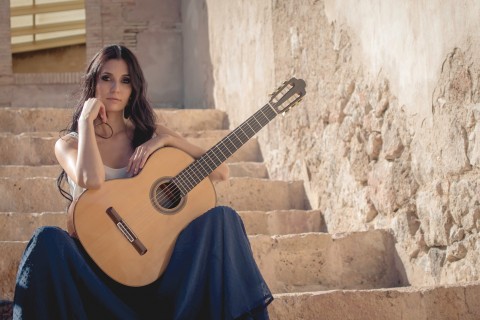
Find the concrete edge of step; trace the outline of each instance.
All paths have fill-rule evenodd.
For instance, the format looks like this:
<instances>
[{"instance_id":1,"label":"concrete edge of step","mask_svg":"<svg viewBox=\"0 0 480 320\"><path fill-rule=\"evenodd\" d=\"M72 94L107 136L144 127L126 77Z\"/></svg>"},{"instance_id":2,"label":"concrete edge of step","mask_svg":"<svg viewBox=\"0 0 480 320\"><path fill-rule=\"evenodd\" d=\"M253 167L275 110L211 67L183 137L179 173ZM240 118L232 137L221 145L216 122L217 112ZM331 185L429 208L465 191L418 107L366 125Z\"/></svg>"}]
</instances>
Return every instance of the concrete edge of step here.
<instances>
[{"instance_id":1,"label":"concrete edge of step","mask_svg":"<svg viewBox=\"0 0 480 320\"><path fill-rule=\"evenodd\" d=\"M333 294L344 294L367 293L386 293L384 294L393 293L406 294L416 292L423 294L431 293L437 290L444 290L460 288L480 288L480 281L473 281L471 282L466 282L451 284L426 285L420 286L411 285L385 288L361 289L334 289L318 291L290 292L273 294L274 298L278 299L294 297L312 297Z\"/></svg>"}]
</instances>

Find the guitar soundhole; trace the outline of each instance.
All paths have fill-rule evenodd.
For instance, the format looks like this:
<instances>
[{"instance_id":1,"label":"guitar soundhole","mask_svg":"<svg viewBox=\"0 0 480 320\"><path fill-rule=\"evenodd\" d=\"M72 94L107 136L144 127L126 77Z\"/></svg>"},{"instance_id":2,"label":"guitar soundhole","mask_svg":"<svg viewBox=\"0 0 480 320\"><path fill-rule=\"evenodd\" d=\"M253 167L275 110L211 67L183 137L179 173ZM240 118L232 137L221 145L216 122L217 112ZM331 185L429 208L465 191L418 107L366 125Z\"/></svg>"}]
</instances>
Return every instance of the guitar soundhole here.
<instances>
[{"instance_id":1,"label":"guitar soundhole","mask_svg":"<svg viewBox=\"0 0 480 320\"><path fill-rule=\"evenodd\" d=\"M164 179L157 180L152 187L150 193L150 198L154 207L162 213L167 214L174 214L184 206L185 200L177 186L172 182L170 178L162 178Z\"/></svg>"}]
</instances>

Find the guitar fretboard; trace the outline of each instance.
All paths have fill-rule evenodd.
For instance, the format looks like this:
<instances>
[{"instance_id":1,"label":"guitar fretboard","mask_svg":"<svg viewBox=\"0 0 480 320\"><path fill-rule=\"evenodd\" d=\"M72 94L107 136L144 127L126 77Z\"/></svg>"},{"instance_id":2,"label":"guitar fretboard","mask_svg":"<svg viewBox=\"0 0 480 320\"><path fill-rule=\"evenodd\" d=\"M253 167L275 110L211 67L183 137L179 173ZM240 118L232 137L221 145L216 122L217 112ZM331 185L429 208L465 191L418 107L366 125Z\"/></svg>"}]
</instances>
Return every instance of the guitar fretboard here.
<instances>
[{"instance_id":1,"label":"guitar fretboard","mask_svg":"<svg viewBox=\"0 0 480 320\"><path fill-rule=\"evenodd\" d=\"M273 119L278 115L270 104L267 104L259 110L214 146L207 151L204 155L192 163L171 180L178 188L183 196L184 196L240 148Z\"/></svg>"}]
</instances>

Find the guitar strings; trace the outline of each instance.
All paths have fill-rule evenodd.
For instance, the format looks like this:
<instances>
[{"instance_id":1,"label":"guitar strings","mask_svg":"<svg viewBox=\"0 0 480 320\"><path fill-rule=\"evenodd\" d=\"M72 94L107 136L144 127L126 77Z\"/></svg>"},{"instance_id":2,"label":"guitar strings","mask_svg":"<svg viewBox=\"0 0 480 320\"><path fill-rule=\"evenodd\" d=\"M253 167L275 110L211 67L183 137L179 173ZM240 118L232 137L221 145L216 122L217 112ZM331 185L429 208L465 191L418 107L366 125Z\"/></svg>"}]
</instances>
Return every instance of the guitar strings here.
<instances>
[{"instance_id":1,"label":"guitar strings","mask_svg":"<svg viewBox=\"0 0 480 320\"><path fill-rule=\"evenodd\" d=\"M235 143L230 138L234 136L241 142L240 147L251 138L251 137L276 116L275 113L270 120L263 112L263 108L241 125L238 129L234 131L210 150L218 149L226 159L233 153L228 148L223 141L224 140L229 140L236 147ZM185 181L190 182L194 181L192 185L189 189L193 189L196 185L206 177L205 172L203 177L199 178L195 172L197 172L190 167L195 167L195 164L200 164L203 170L205 170L202 163L203 157L194 163L183 170L174 178L170 182L164 190L163 189L159 199L156 193L154 195L159 204L164 203L170 206L181 200L182 196L182 189L176 184L174 180L177 180L181 183L185 184ZM261 113L267 121L263 124L258 121L254 116ZM243 133L247 138L244 142L237 136L237 131ZM248 126L253 133L250 137L242 127ZM221 163L223 162L214 152L213 154ZM198 182L195 184L192 173L195 175ZM209 167L210 171L213 171L208 162L204 163ZM253 124L255 123L250 124L251 120L255 120L258 125ZM230 153L227 157L223 151L227 151ZM206 156L212 160L207 151ZM150 198L151 202L154 198ZM185 194L189 192L188 191L183 193Z\"/></svg>"},{"instance_id":2,"label":"guitar strings","mask_svg":"<svg viewBox=\"0 0 480 320\"><path fill-rule=\"evenodd\" d=\"M212 168L211 164L216 165L215 160L209 155L212 154L217 158L219 164L223 162L217 155L215 152L207 152L203 158L203 156L191 165L178 174L175 178L173 178L163 194L156 200L160 203L165 203L170 205L180 201L182 194L181 186L176 183L177 180L182 185L186 186L191 190L196 185L195 181L201 182L207 175L208 170L206 170L205 165L211 173L215 168ZM224 143L219 144L210 149L212 150L217 149L227 159L232 153ZM225 137L234 145L229 136ZM210 163L208 162L206 158L210 159ZM198 172L203 174L197 175ZM229 153L228 156L224 155ZM199 170L193 170L194 168ZM185 195L188 192L184 192ZM237 137L240 142L241 140Z\"/></svg>"},{"instance_id":3,"label":"guitar strings","mask_svg":"<svg viewBox=\"0 0 480 320\"><path fill-rule=\"evenodd\" d=\"M183 170L175 177L170 180L166 188L161 190L160 198L156 191L150 199L151 202L155 198L156 202L161 205L165 203L168 207L177 203L183 198L181 187L177 185L176 180L184 186L187 182L192 186L189 186L189 190L182 190L185 195L207 176L207 171L203 165L206 164L211 172L234 153L226 145L227 140L238 149L244 144L277 115L272 109L270 103L257 111L257 112L230 134L228 135L213 147L203 156ZM225 159L222 161L213 150L216 149L222 154ZM270 118L264 113L264 109L269 110L274 116ZM213 155L220 161L217 165L210 155L210 151L212 151ZM237 132L242 133L247 139L244 141L238 137ZM249 136L244 129L247 125L253 134ZM234 135L240 143L239 147L231 139ZM261 118L257 120L257 116L261 114L267 121L262 123ZM214 165L214 168L212 168L209 163L205 161L207 156ZM199 177L196 172L202 171L197 164L201 166L204 171ZM192 170L194 166L197 170ZM254 120L256 123L250 123Z\"/></svg>"},{"instance_id":4,"label":"guitar strings","mask_svg":"<svg viewBox=\"0 0 480 320\"><path fill-rule=\"evenodd\" d=\"M278 115L278 98L275 102L275 107L269 102L235 130L211 149L203 156L199 159L180 172L177 176L172 179L168 185L168 192L174 195L173 203L176 203L181 200L182 195L182 191L179 185L175 182L177 181L185 183L186 179L188 183L192 181L187 178L192 178L191 172L196 175L197 182L194 181L189 188L183 191L185 195L207 176L207 170L200 176L201 180L196 173L200 170L192 170L192 168L197 167L199 163L205 171L202 162L207 156L214 164L213 170L207 162L206 164L211 172L230 156L233 154L225 144L227 140L229 141L238 149L270 121ZM290 82L288 87L286 84L281 91L281 87L274 95L281 93L285 96L287 92L295 86ZM284 112L290 106L300 97L301 99L301 94L297 92L299 97L287 100L287 107L281 110ZM249 137L242 128L247 125L254 133ZM262 114L267 121L263 124L258 121L256 115ZM237 131L242 132L247 138L244 142L237 136ZM225 158L223 161L213 151L215 148L220 151ZM209 154L211 150L213 154L220 162L216 165L214 161L213 162ZM235 136L241 143L238 147L229 138ZM258 129L253 129L250 124L251 120L255 120L259 126ZM274 114L270 119L264 114L264 108ZM221 147L225 147L229 153L226 157L224 151L223 153ZM165 197L159 200L156 195L157 201L164 201ZM275 97L272 97L271 101L273 101ZM254 123L251 124L256 127Z\"/></svg>"}]
</instances>

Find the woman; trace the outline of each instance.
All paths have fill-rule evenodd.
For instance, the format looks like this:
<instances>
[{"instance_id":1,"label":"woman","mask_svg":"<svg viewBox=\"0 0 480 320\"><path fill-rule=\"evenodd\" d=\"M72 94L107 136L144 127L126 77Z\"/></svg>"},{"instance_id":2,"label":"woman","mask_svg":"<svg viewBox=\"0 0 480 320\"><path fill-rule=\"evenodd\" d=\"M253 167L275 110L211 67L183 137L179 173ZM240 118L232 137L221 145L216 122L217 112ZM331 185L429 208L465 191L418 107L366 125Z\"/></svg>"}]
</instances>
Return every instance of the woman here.
<instances>
[{"instance_id":1,"label":"woman","mask_svg":"<svg viewBox=\"0 0 480 320\"><path fill-rule=\"evenodd\" d=\"M179 235L167 268L159 279L148 285L140 287L129 287L116 282L103 273L86 253L76 237L70 217L68 224L68 233L56 227L42 227L37 230L28 245L19 267L14 300L14 319L71 319L237 319L268 319L267 306L273 298L254 261L242 221L235 211L226 207L215 207L191 222ZM155 150L167 146L178 148L196 159L206 152L164 126L156 124L154 113L147 101L144 77L136 58L130 50L120 45L104 47L93 59L87 68L81 97L75 110L68 134L58 140L55 146L55 154L63 170L58 180L60 192L73 201L85 190L101 188L106 179L135 177L142 169L148 158ZM209 175L212 180L224 180L228 178L228 168L223 163ZM61 187L64 178L69 182L70 192L64 191Z\"/></svg>"}]
</instances>

